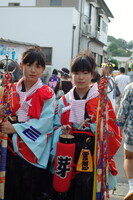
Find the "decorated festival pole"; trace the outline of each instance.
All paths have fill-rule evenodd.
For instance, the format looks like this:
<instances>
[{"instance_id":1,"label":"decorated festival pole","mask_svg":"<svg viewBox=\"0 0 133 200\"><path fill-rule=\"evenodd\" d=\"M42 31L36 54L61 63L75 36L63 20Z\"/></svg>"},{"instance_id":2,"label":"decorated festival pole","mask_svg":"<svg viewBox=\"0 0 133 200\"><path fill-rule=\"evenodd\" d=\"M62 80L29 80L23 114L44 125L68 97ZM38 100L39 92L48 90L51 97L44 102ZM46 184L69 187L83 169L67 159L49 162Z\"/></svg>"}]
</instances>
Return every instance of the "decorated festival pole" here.
<instances>
[{"instance_id":1,"label":"decorated festival pole","mask_svg":"<svg viewBox=\"0 0 133 200\"><path fill-rule=\"evenodd\" d=\"M1 85L0 89L1 101L1 105L4 106L3 114L1 114L0 123L1 123L6 120L8 120L8 116L10 115L10 109L9 105L10 97L10 91L11 83L10 85L11 77L11 73L8 72L8 65L10 61L14 62L13 60L9 59L8 60L8 56L6 56L6 59L1 60L1 63L3 63L3 67L4 71L3 74L3 88ZM6 163L7 145L7 134L3 133L0 132L0 200L4 200L5 181L6 169ZM15 71L14 69L13 71Z\"/></svg>"},{"instance_id":2,"label":"decorated festival pole","mask_svg":"<svg viewBox=\"0 0 133 200\"><path fill-rule=\"evenodd\" d=\"M94 173L93 192L93 200L109 200L109 190L108 175L109 169L108 150L108 127L107 123L108 119L108 114L107 95L107 89L109 82L109 77L107 76L108 77L103 76L100 81L99 86L99 96L97 112L96 125L95 141L94 158ZM106 65L106 67L110 67L110 62L104 65Z\"/></svg>"}]
</instances>

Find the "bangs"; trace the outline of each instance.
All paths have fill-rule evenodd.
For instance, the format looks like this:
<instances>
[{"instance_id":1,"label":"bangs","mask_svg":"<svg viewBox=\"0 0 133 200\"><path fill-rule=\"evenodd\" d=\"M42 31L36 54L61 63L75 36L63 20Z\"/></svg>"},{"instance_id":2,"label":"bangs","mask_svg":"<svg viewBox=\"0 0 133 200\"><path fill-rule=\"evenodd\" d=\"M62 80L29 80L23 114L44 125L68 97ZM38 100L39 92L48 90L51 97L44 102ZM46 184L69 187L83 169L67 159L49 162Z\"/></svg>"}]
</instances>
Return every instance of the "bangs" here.
<instances>
[{"instance_id":1,"label":"bangs","mask_svg":"<svg viewBox=\"0 0 133 200\"><path fill-rule=\"evenodd\" d=\"M32 51L33 52L29 52L24 56L23 61L22 59L23 64L28 64L26 63L33 64L35 62L37 62L37 65L42 65L40 66L45 67L45 58L44 54L40 52Z\"/></svg>"},{"instance_id":2,"label":"bangs","mask_svg":"<svg viewBox=\"0 0 133 200\"><path fill-rule=\"evenodd\" d=\"M91 63L87 57L81 57L77 58L72 64L71 66L71 70L72 74L74 72L79 72L88 71L90 73L94 72L93 71L93 67Z\"/></svg>"}]
</instances>

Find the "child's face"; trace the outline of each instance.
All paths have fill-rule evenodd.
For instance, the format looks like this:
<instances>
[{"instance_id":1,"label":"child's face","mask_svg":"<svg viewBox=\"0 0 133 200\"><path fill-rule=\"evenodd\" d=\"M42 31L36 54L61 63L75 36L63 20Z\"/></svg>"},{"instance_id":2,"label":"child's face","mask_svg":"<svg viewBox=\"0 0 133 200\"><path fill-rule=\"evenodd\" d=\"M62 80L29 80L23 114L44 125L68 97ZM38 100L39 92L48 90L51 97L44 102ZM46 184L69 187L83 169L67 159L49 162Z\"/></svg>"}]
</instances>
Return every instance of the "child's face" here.
<instances>
[{"instance_id":1,"label":"child's face","mask_svg":"<svg viewBox=\"0 0 133 200\"><path fill-rule=\"evenodd\" d=\"M41 65L37 65L37 62L32 63L34 64L30 64L26 63L28 64L24 64L20 63L22 64L20 65L23 72L23 76L27 79L26 80L34 83L38 81L38 78L40 78L44 70L44 69Z\"/></svg>"},{"instance_id":2,"label":"child's face","mask_svg":"<svg viewBox=\"0 0 133 200\"><path fill-rule=\"evenodd\" d=\"M104 76L108 76L109 74L109 67L103 66L102 67L102 75Z\"/></svg>"},{"instance_id":3,"label":"child's face","mask_svg":"<svg viewBox=\"0 0 133 200\"><path fill-rule=\"evenodd\" d=\"M75 86L79 89L85 89L89 88L89 87L91 83L91 81L93 77L91 73L87 71L82 71L84 72L76 72L72 73L72 79Z\"/></svg>"}]
</instances>

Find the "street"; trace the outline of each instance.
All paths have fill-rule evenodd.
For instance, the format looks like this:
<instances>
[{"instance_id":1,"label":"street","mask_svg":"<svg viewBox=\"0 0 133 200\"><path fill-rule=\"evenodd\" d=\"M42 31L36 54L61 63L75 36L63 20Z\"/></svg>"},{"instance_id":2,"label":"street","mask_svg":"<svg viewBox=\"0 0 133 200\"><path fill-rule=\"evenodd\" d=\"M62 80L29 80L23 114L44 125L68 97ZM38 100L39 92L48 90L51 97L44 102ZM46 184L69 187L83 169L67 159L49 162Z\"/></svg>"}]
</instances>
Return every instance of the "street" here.
<instances>
[{"instance_id":1,"label":"street","mask_svg":"<svg viewBox=\"0 0 133 200\"><path fill-rule=\"evenodd\" d=\"M120 148L115 156L115 160L118 172L117 178L117 182L120 183L127 183L127 181L123 167L124 158L123 151L124 147L123 149L123 141L122 144Z\"/></svg>"},{"instance_id":2,"label":"street","mask_svg":"<svg viewBox=\"0 0 133 200\"><path fill-rule=\"evenodd\" d=\"M116 189L113 193L113 191L110 191L111 196L110 200L123 200L123 197L127 194L128 190L128 184L125 174L123 167L123 162L124 158L123 153L123 141L122 144L120 148L114 158L115 160L118 172L117 179L117 184Z\"/></svg>"}]
</instances>

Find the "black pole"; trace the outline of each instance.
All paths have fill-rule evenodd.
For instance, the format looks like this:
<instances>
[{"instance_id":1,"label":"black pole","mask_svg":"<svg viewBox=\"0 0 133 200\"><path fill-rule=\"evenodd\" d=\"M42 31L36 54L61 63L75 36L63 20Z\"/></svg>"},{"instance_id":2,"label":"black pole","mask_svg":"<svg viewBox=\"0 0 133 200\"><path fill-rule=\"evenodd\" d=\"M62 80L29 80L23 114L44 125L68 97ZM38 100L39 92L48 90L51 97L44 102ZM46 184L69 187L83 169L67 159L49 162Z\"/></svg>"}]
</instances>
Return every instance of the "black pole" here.
<instances>
[{"instance_id":1,"label":"black pole","mask_svg":"<svg viewBox=\"0 0 133 200\"><path fill-rule=\"evenodd\" d=\"M73 58L73 54L74 42L74 32L76 28L77 27L73 25L72 36L72 47L71 56L71 60Z\"/></svg>"}]
</instances>

